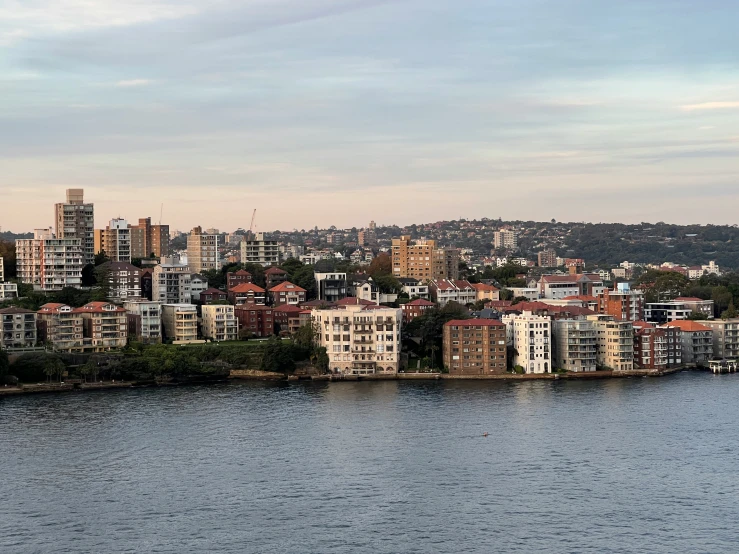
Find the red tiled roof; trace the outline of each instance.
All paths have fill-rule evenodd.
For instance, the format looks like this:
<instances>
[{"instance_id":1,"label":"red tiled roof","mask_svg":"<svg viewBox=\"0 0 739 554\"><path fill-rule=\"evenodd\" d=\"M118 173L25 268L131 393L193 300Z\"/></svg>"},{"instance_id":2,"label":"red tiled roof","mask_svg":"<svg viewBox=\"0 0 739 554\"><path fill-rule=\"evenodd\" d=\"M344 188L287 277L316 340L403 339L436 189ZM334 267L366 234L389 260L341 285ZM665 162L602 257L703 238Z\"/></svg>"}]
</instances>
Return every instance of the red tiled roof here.
<instances>
[{"instance_id":1,"label":"red tiled roof","mask_svg":"<svg viewBox=\"0 0 739 554\"><path fill-rule=\"evenodd\" d=\"M651 329L655 328L654 325L644 321L634 321L632 325L636 330L637 326L638 328Z\"/></svg>"},{"instance_id":2,"label":"red tiled roof","mask_svg":"<svg viewBox=\"0 0 739 554\"><path fill-rule=\"evenodd\" d=\"M227 294L223 291L219 289L212 287L211 287L200 293L202 295L215 294L224 295Z\"/></svg>"},{"instance_id":3,"label":"red tiled roof","mask_svg":"<svg viewBox=\"0 0 739 554\"><path fill-rule=\"evenodd\" d=\"M499 290L494 286L482 283L471 283L471 286L477 290L477 291L490 292L494 292Z\"/></svg>"},{"instance_id":4,"label":"red tiled roof","mask_svg":"<svg viewBox=\"0 0 739 554\"><path fill-rule=\"evenodd\" d=\"M288 273L287 272L277 267L272 266L265 271L265 275L271 275L276 274L285 275Z\"/></svg>"},{"instance_id":5,"label":"red tiled roof","mask_svg":"<svg viewBox=\"0 0 739 554\"><path fill-rule=\"evenodd\" d=\"M290 292L306 292L306 290L288 281L285 281L271 288L269 292L283 292L281 291Z\"/></svg>"},{"instance_id":6,"label":"red tiled roof","mask_svg":"<svg viewBox=\"0 0 739 554\"><path fill-rule=\"evenodd\" d=\"M338 301L336 305L340 306L359 305L368 306L375 305L375 303L370 301L361 299L356 297L348 297Z\"/></svg>"},{"instance_id":7,"label":"red tiled roof","mask_svg":"<svg viewBox=\"0 0 739 554\"><path fill-rule=\"evenodd\" d=\"M115 305L108 302L94 301L90 302L79 308L75 308L72 312L76 313L104 312L127 312L124 308ZM102 310L106 306L112 306L115 308L112 310Z\"/></svg>"},{"instance_id":8,"label":"red tiled roof","mask_svg":"<svg viewBox=\"0 0 739 554\"><path fill-rule=\"evenodd\" d=\"M232 274L235 274L233 275L246 276L251 276L251 273L243 269L242 269L240 270L239 270Z\"/></svg>"},{"instance_id":9,"label":"red tiled roof","mask_svg":"<svg viewBox=\"0 0 739 554\"><path fill-rule=\"evenodd\" d=\"M306 310L295 305L284 304L279 306L275 307L275 311L279 311L285 313L300 313Z\"/></svg>"},{"instance_id":10,"label":"red tiled roof","mask_svg":"<svg viewBox=\"0 0 739 554\"><path fill-rule=\"evenodd\" d=\"M424 299L416 299L414 300L404 304L406 306L435 306L435 304L434 303Z\"/></svg>"},{"instance_id":11,"label":"red tiled roof","mask_svg":"<svg viewBox=\"0 0 739 554\"><path fill-rule=\"evenodd\" d=\"M661 327L677 327L684 331L688 332L705 331L711 331L711 328L692 320L677 320L661 325Z\"/></svg>"},{"instance_id":12,"label":"red tiled roof","mask_svg":"<svg viewBox=\"0 0 739 554\"><path fill-rule=\"evenodd\" d=\"M571 296L568 296L562 299L567 300L578 300L590 302L598 302L598 298L592 296L586 295L575 295Z\"/></svg>"},{"instance_id":13,"label":"red tiled roof","mask_svg":"<svg viewBox=\"0 0 739 554\"><path fill-rule=\"evenodd\" d=\"M37 313L33 311L21 308L12 306L7 308L0 308L0 314L26 314Z\"/></svg>"},{"instance_id":14,"label":"red tiled roof","mask_svg":"<svg viewBox=\"0 0 739 554\"><path fill-rule=\"evenodd\" d=\"M260 293L264 293L266 290L252 283L242 283L230 289L232 293L246 293L251 292Z\"/></svg>"},{"instance_id":15,"label":"red tiled roof","mask_svg":"<svg viewBox=\"0 0 739 554\"><path fill-rule=\"evenodd\" d=\"M462 320L452 320L444 324L445 327L454 326L484 326L489 327L496 326L506 326L503 322L499 320L489 319L466 319Z\"/></svg>"}]
</instances>

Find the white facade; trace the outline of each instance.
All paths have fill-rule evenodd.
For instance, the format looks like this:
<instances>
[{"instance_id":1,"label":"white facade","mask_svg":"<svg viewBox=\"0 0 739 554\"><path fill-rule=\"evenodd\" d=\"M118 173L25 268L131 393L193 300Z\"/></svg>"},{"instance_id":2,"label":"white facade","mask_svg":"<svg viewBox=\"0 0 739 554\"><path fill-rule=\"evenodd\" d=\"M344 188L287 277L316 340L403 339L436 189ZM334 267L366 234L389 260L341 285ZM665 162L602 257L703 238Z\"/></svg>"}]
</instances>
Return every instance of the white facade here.
<instances>
[{"instance_id":1,"label":"white facade","mask_svg":"<svg viewBox=\"0 0 739 554\"><path fill-rule=\"evenodd\" d=\"M634 336L632 321L616 321L612 316L599 314L600 315L588 315L587 319L593 322L596 330L598 348L597 359L599 365L612 370L633 370L634 350L633 346Z\"/></svg>"},{"instance_id":2,"label":"white facade","mask_svg":"<svg viewBox=\"0 0 739 554\"><path fill-rule=\"evenodd\" d=\"M190 292L192 301L196 301L200 300L200 293L206 291L209 287L207 280L202 276L198 274L192 274L190 277Z\"/></svg>"},{"instance_id":3,"label":"white facade","mask_svg":"<svg viewBox=\"0 0 739 554\"><path fill-rule=\"evenodd\" d=\"M202 317L201 328L203 337L209 338L218 341L230 341L237 340L238 336L238 321L235 316L234 306L228 305L203 305L201 309Z\"/></svg>"},{"instance_id":4,"label":"white facade","mask_svg":"<svg viewBox=\"0 0 739 554\"><path fill-rule=\"evenodd\" d=\"M4 282L0 282L0 301L5 300L14 299L18 298L18 289L16 283Z\"/></svg>"},{"instance_id":5,"label":"white facade","mask_svg":"<svg viewBox=\"0 0 739 554\"><path fill-rule=\"evenodd\" d=\"M421 284L420 282L416 284L403 284L402 291L406 293L411 298L417 297L425 300L429 300L430 296L429 287L425 284Z\"/></svg>"},{"instance_id":6,"label":"white facade","mask_svg":"<svg viewBox=\"0 0 739 554\"><path fill-rule=\"evenodd\" d=\"M493 241L495 249L503 249L516 250L518 247L518 233L513 230L508 230L502 229L493 233Z\"/></svg>"},{"instance_id":7,"label":"white facade","mask_svg":"<svg viewBox=\"0 0 739 554\"><path fill-rule=\"evenodd\" d=\"M280 263L280 249L277 241L269 240L265 239L264 233L257 233L253 240L244 240L241 244L241 263L257 263L263 266L276 265Z\"/></svg>"},{"instance_id":8,"label":"white facade","mask_svg":"<svg viewBox=\"0 0 739 554\"><path fill-rule=\"evenodd\" d=\"M105 242L109 243L110 253L106 247L105 253L112 261L125 262L131 263L131 230L128 222L124 219L115 218L111 220L106 231L109 240Z\"/></svg>"},{"instance_id":9,"label":"white facade","mask_svg":"<svg viewBox=\"0 0 739 554\"><path fill-rule=\"evenodd\" d=\"M152 281L152 300L163 303L174 304L186 304L191 302L191 274L188 266L181 264L177 258L173 257L161 257L161 263L154 267Z\"/></svg>"},{"instance_id":10,"label":"white facade","mask_svg":"<svg viewBox=\"0 0 739 554\"><path fill-rule=\"evenodd\" d=\"M58 291L65 287L80 287L83 262L83 254L80 239L67 238L63 239L55 239L51 229L36 229L34 233L34 239L20 239L16 240L18 276L22 283L31 284L36 290L49 291Z\"/></svg>"},{"instance_id":11,"label":"white facade","mask_svg":"<svg viewBox=\"0 0 739 554\"><path fill-rule=\"evenodd\" d=\"M139 317L139 326L137 338L143 342L148 344L161 342L162 336L162 321L161 317L162 313L161 305L159 302L149 301L145 299L140 298L136 299L130 299L124 302L123 306L131 315L135 315ZM129 322L129 330L131 326Z\"/></svg>"},{"instance_id":12,"label":"white facade","mask_svg":"<svg viewBox=\"0 0 739 554\"><path fill-rule=\"evenodd\" d=\"M78 239L82 255L82 265L94 264L95 249L94 230L94 207L92 203L84 203L84 189L66 189L66 203L55 203L55 234L58 239Z\"/></svg>"},{"instance_id":13,"label":"white facade","mask_svg":"<svg viewBox=\"0 0 739 554\"><path fill-rule=\"evenodd\" d=\"M4 261L2 256L0 256L0 282L4 282Z\"/></svg>"},{"instance_id":14,"label":"white facade","mask_svg":"<svg viewBox=\"0 0 739 554\"><path fill-rule=\"evenodd\" d=\"M549 317L535 315L525 310L522 314L511 314L503 316L502 320L507 326L508 343L515 349L514 364L523 367L526 373L548 373L552 371L551 333L551 321Z\"/></svg>"},{"instance_id":15,"label":"white facade","mask_svg":"<svg viewBox=\"0 0 739 554\"><path fill-rule=\"evenodd\" d=\"M393 308L379 308L374 306L349 305L331 309L313 310L312 319L317 327L319 345L326 348L329 359L329 367L333 372L352 374L397 373L400 361L402 310Z\"/></svg>"},{"instance_id":16,"label":"white facade","mask_svg":"<svg viewBox=\"0 0 739 554\"><path fill-rule=\"evenodd\" d=\"M528 287L512 287L507 290L510 290L514 298L520 297L524 297L531 301L537 301L539 298L539 289L535 287L534 288Z\"/></svg>"}]
</instances>

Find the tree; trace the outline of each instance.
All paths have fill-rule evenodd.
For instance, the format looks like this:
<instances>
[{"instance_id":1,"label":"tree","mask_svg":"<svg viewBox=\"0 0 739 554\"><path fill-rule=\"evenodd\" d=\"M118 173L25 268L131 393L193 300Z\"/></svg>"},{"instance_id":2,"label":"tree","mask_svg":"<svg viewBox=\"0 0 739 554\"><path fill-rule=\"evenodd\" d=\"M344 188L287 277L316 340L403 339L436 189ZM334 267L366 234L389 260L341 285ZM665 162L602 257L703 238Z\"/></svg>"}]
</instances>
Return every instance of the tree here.
<instances>
[{"instance_id":1,"label":"tree","mask_svg":"<svg viewBox=\"0 0 739 554\"><path fill-rule=\"evenodd\" d=\"M317 295L316 290L316 285L314 271L314 267L311 265L304 265L297 270L296 270L292 276L292 283L305 289L307 299L315 299Z\"/></svg>"},{"instance_id":2,"label":"tree","mask_svg":"<svg viewBox=\"0 0 739 554\"><path fill-rule=\"evenodd\" d=\"M290 258L281 264L283 265L279 266L291 276L299 269L304 265L299 259L295 258Z\"/></svg>"},{"instance_id":3,"label":"tree","mask_svg":"<svg viewBox=\"0 0 739 554\"><path fill-rule=\"evenodd\" d=\"M315 272L322 273L327 273L336 271L336 261L333 259L321 259L316 262L315 267Z\"/></svg>"},{"instance_id":4,"label":"tree","mask_svg":"<svg viewBox=\"0 0 739 554\"><path fill-rule=\"evenodd\" d=\"M8 353L4 350L0 349L0 381L2 381L7 374L10 366L9 363Z\"/></svg>"},{"instance_id":5,"label":"tree","mask_svg":"<svg viewBox=\"0 0 739 554\"><path fill-rule=\"evenodd\" d=\"M374 280L383 275L392 275L392 260L390 255L383 252L373 259L368 269L368 273Z\"/></svg>"},{"instance_id":6,"label":"tree","mask_svg":"<svg viewBox=\"0 0 739 554\"><path fill-rule=\"evenodd\" d=\"M390 274L381 274L372 278L381 293L390 294L395 294L400 292L402 288L402 285L399 280Z\"/></svg>"},{"instance_id":7,"label":"tree","mask_svg":"<svg viewBox=\"0 0 739 554\"><path fill-rule=\"evenodd\" d=\"M242 264L242 268L247 271L252 275L252 281L254 284L263 288L266 286L265 274L265 270L263 266L257 263L250 262Z\"/></svg>"},{"instance_id":8,"label":"tree","mask_svg":"<svg viewBox=\"0 0 739 554\"><path fill-rule=\"evenodd\" d=\"M97 284L96 273L96 267L92 264L88 264L83 267L81 275L81 283L83 287L91 287Z\"/></svg>"},{"instance_id":9,"label":"tree","mask_svg":"<svg viewBox=\"0 0 739 554\"><path fill-rule=\"evenodd\" d=\"M723 314L733 302L733 296L725 286L717 286L712 289L712 298L714 302L714 310L718 313L722 314L723 319Z\"/></svg>"},{"instance_id":10,"label":"tree","mask_svg":"<svg viewBox=\"0 0 739 554\"><path fill-rule=\"evenodd\" d=\"M736 309L732 300L729 304L727 309L721 313L721 318L723 320L736 318L739 315Z\"/></svg>"},{"instance_id":11,"label":"tree","mask_svg":"<svg viewBox=\"0 0 739 554\"><path fill-rule=\"evenodd\" d=\"M280 339L273 336L266 343L263 353L260 369L264 371L289 373L295 371L295 366L290 345L286 344Z\"/></svg>"},{"instance_id":12,"label":"tree","mask_svg":"<svg viewBox=\"0 0 739 554\"><path fill-rule=\"evenodd\" d=\"M96 301L107 301L110 297L112 293L111 280L111 268L109 263L105 263L95 268L95 277L97 284L97 288L92 293L91 300Z\"/></svg>"},{"instance_id":13,"label":"tree","mask_svg":"<svg viewBox=\"0 0 739 554\"><path fill-rule=\"evenodd\" d=\"M108 258L104 250L103 250L94 255L94 265L97 266L101 265L110 261L110 258Z\"/></svg>"},{"instance_id":14,"label":"tree","mask_svg":"<svg viewBox=\"0 0 739 554\"><path fill-rule=\"evenodd\" d=\"M53 376L54 378L58 377L59 381L61 381L63 374L65 370L65 365L61 359L57 356L50 355L45 358L44 364L44 373L47 377L50 382Z\"/></svg>"},{"instance_id":15,"label":"tree","mask_svg":"<svg viewBox=\"0 0 739 554\"><path fill-rule=\"evenodd\" d=\"M10 241L0 240L0 258L2 258L4 262L4 266L5 270L4 274L6 279L14 278L17 276L16 269L16 250L15 243Z\"/></svg>"},{"instance_id":16,"label":"tree","mask_svg":"<svg viewBox=\"0 0 739 554\"><path fill-rule=\"evenodd\" d=\"M318 330L315 325L311 323L307 323L307 324L300 326L293 336L293 341L296 346L304 349L311 350L316 343L318 332Z\"/></svg>"}]
</instances>

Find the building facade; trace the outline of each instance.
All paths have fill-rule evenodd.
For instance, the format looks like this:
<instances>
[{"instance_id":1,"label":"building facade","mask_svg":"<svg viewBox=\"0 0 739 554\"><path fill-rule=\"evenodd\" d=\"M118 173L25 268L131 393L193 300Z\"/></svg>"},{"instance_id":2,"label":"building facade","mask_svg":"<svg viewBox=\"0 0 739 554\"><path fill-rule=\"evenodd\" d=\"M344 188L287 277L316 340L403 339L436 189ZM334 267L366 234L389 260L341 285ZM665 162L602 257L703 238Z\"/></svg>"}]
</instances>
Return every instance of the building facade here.
<instances>
[{"instance_id":1,"label":"building facade","mask_svg":"<svg viewBox=\"0 0 739 554\"><path fill-rule=\"evenodd\" d=\"M328 350L330 368L334 373L355 374L396 373L400 367L400 359L402 312L398 309L372 305L365 305L358 302L352 303L344 302L332 309L317 309L312 311L312 320L317 327L318 344Z\"/></svg>"},{"instance_id":2,"label":"building facade","mask_svg":"<svg viewBox=\"0 0 739 554\"><path fill-rule=\"evenodd\" d=\"M689 320L680 320L663 325L679 329L679 338L682 344L682 363L697 366L707 366L709 361L713 358L713 332L711 328L698 322Z\"/></svg>"},{"instance_id":3,"label":"building facade","mask_svg":"<svg viewBox=\"0 0 739 554\"><path fill-rule=\"evenodd\" d=\"M218 235L204 233L200 226L193 228L187 238L187 252L188 266L192 273L200 273L201 271L220 269L218 245Z\"/></svg>"},{"instance_id":4,"label":"building facade","mask_svg":"<svg viewBox=\"0 0 739 554\"><path fill-rule=\"evenodd\" d=\"M245 237L241 244L241 263L256 263L263 266L276 265L280 263L280 249L277 241L266 239L264 233L256 233L255 237Z\"/></svg>"},{"instance_id":5,"label":"building facade","mask_svg":"<svg viewBox=\"0 0 739 554\"><path fill-rule=\"evenodd\" d=\"M593 322L596 330L598 348L597 357L599 366L612 370L629 371L633 369L634 357L633 327L631 321L624 321L616 320L612 315L599 314L586 316L588 320Z\"/></svg>"},{"instance_id":6,"label":"building facade","mask_svg":"<svg viewBox=\"0 0 739 554\"><path fill-rule=\"evenodd\" d=\"M116 218L111 220L108 226L104 229L95 229L94 234L95 253L100 253L104 252L108 259L115 262L123 262L130 263L132 260L132 236L131 229L127 221L123 219Z\"/></svg>"},{"instance_id":7,"label":"building facade","mask_svg":"<svg viewBox=\"0 0 739 554\"><path fill-rule=\"evenodd\" d=\"M240 284L247 283L251 283L253 279L252 274L247 271L242 269L235 272L228 272L226 276L227 278L227 291L229 291L234 287Z\"/></svg>"},{"instance_id":8,"label":"building facade","mask_svg":"<svg viewBox=\"0 0 739 554\"><path fill-rule=\"evenodd\" d=\"M347 297L348 289L347 277L346 273L315 273L316 287L318 300L330 302L337 302Z\"/></svg>"},{"instance_id":9,"label":"building facade","mask_svg":"<svg viewBox=\"0 0 739 554\"><path fill-rule=\"evenodd\" d=\"M403 315L404 324L411 321L421 316L428 310L435 307L435 303L419 298L400 305Z\"/></svg>"},{"instance_id":10,"label":"building facade","mask_svg":"<svg viewBox=\"0 0 739 554\"><path fill-rule=\"evenodd\" d=\"M644 319L644 294L640 291L631 290L627 284L623 283L619 283L616 290L606 290L598 295L599 302L598 311L600 314L609 315L620 321L638 321Z\"/></svg>"},{"instance_id":11,"label":"building facade","mask_svg":"<svg viewBox=\"0 0 739 554\"><path fill-rule=\"evenodd\" d=\"M434 240L421 240L413 242L408 234L392 240L392 257L393 275L397 278L412 278L424 281L434 279L458 279L459 275L458 267L459 259L459 250L454 248L440 248Z\"/></svg>"},{"instance_id":12,"label":"building facade","mask_svg":"<svg viewBox=\"0 0 739 554\"><path fill-rule=\"evenodd\" d=\"M0 322L2 326L0 334L0 347L5 348L34 347L37 342L37 316L36 312L16 307L10 307L6 308L0 308Z\"/></svg>"},{"instance_id":13,"label":"building facade","mask_svg":"<svg viewBox=\"0 0 739 554\"><path fill-rule=\"evenodd\" d=\"M542 251L537 254L537 261L539 267L550 268L557 267L557 256L556 251L551 249L546 250Z\"/></svg>"},{"instance_id":14,"label":"building facade","mask_svg":"<svg viewBox=\"0 0 739 554\"><path fill-rule=\"evenodd\" d=\"M514 348L513 365L522 367L526 373L549 373L553 371L552 363L551 334L551 321L549 317L535 315L525 310L522 314L510 314L502 316L502 320L507 327L507 343Z\"/></svg>"},{"instance_id":15,"label":"building facade","mask_svg":"<svg viewBox=\"0 0 739 554\"><path fill-rule=\"evenodd\" d=\"M701 324L712 329L713 337L713 351L714 357L722 359L734 359L739 358L739 318L722 320L712 320L702 321Z\"/></svg>"},{"instance_id":16,"label":"building facade","mask_svg":"<svg viewBox=\"0 0 739 554\"><path fill-rule=\"evenodd\" d=\"M278 285L286 281L287 281L288 276L287 272L278 267L272 267L268 268L265 272L265 284L267 291Z\"/></svg>"},{"instance_id":17,"label":"building facade","mask_svg":"<svg viewBox=\"0 0 739 554\"><path fill-rule=\"evenodd\" d=\"M443 362L450 375L477 375L502 374L506 372L507 368L506 348L507 338L506 325L499 320L487 319L468 319L464 320L453 320L446 323L443 328Z\"/></svg>"},{"instance_id":18,"label":"building facade","mask_svg":"<svg viewBox=\"0 0 739 554\"><path fill-rule=\"evenodd\" d=\"M477 291L473 285L465 280L458 280L436 279L429 282L429 288L432 299L441 307L452 301L461 304L462 306L475 303L477 299Z\"/></svg>"},{"instance_id":19,"label":"building facade","mask_svg":"<svg viewBox=\"0 0 739 554\"><path fill-rule=\"evenodd\" d=\"M83 341L83 319L81 315L68 305L57 303L47 303L41 307L37 313L38 335L38 340L51 346L54 350L70 352L84 352Z\"/></svg>"},{"instance_id":20,"label":"building facade","mask_svg":"<svg viewBox=\"0 0 739 554\"><path fill-rule=\"evenodd\" d=\"M275 326L278 308L274 308L269 306L253 304L242 304L235 306L234 314L239 324L241 334L247 336L262 338L274 335L275 331Z\"/></svg>"},{"instance_id":21,"label":"building facade","mask_svg":"<svg viewBox=\"0 0 739 554\"><path fill-rule=\"evenodd\" d=\"M236 305L248 304L255 305L266 305L266 290L252 283L243 283L236 286L229 291L228 295L231 302Z\"/></svg>"},{"instance_id":22,"label":"building facade","mask_svg":"<svg viewBox=\"0 0 739 554\"><path fill-rule=\"evenodd\" d=\"M122 348L126 346L128 338L128 321L126 309L107 302L91 302L73 311L83 318L83 350L87 352L103 352Z\"/></svg>"},{"instance_id":23,"label":"building facade","mask_svg":"<svg viewBox=\"0 0 739 554\"><path fill-rule=\"evenodd\" d=\"M163 339L171 342L174 344L181 344L194 343L198 342L198 326L197 307L191 304L162 304L161 315L162 319Z\"/></svg>"},{"instance_id":24,"label":"building facade","mask_svg":"<svg viewBox=\"0 0 739 554\"><path fill-rule=\"evenodd\" d=\"M139 342L146 344L156 344L161 343L162 339L161 306L159 302L150 301L143 298L129 298L123 303L123 307L127 312L129 336L133 336Z\"/></svg>"},{"instance_id":25,"label":"building facade","mask_svg":"<svg viewBox=\"0 0 739 554\"><path fill-rule=\"evenodd\" d=\"M92 203L84 203L84 189L66 189L66 203L55 203L55 235L58 240L78 239L82 257L82 265L94 264L95 249L94 232L94 207Z\"/></svg>"},{"instance_id":26,"label":"building facade","mask_svg":"<svg viewBox=\"0 0 739 554\"><path fill-rule=\"evenodd\" d=\"M682 342L679 328L668 325L657 327L648 322L638 321L633 323L634 349L634 367L640 369L647 369L662 370L682 365Z\"/></svg>"},{"instance_id":27,"label":"building facade","mask_svg":"<svg viewBox=\"0 0 739 554\"><path fill-rule=\"evenodd\" d=\"M120 301L124 301L129 298L142 297L141 284L141 269L126 262L107 262L98 267L100 277L107 280L107 285L109 288L108 298Z\"/></svg>"},{"instance_id":28,"label":"building facade","mask_svg":"<svg viewBox=\"0 0 739 554\"><path fill-rule=\"evenodd\" d=\"M284 281L268 290L268 294L270 295L272 304L276 306L285 304L296 305L306 301L306 290L288 281Z\"/></svg>"},{"instance_id":29,"label":"building facade","mask_svg":"<svg viewBox=\"0 0 739 554\"><path fill-rule=\"evenodd\" d=\"M152 300L164 304L186 304L191 302L191 273L188 266L180 263L178 258L174 257L162 257L160 264L154 267L152 278Z\"/></svg>"},{"instance_id":30,"label":"building facade","mask_svg":"<svg viewBox=\"0 0 739 554\"><path fill-rule=\"evenodd\" d=\"M238 323L234 311L234 306L228 305L202 305L202 317L201 324L202 336L217 341L235 341L238 337Z\"/></svg>"},{"instance_id":31,"label":"building facade","mask_svg":"<svg viewBox=\"0 0 739 554\"><path fill-rule=\"evenodd\" d=\"M16 239L17 270L18 276L23 283L33 285L34 289L44 291L58 291L65 287L80 287L84 258L80 239L74 238L55 238L50 229L36 229L34 233L34 239Z\"/></svg>"},{"instance_id":32,"label":"building facade","mask_svg":"<svg viewBox=\"0 0 739 554\"><path fill-rule=\"evenodd\" d=\"M554 358L555 368L575 372L586 372L597 371L597 336L594 322L583 319L559 319L552 322L554 338Z\"/></svg>"}]
</instances>

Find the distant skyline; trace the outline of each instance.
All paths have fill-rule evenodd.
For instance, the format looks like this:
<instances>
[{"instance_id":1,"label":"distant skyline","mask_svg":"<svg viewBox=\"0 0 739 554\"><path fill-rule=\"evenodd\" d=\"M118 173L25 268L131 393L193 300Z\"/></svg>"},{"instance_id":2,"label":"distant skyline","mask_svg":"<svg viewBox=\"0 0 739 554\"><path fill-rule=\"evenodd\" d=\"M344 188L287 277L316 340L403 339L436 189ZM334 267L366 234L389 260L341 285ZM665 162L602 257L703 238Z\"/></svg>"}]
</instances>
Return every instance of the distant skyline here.
<instances>
[{"instance_id":1,"label":"distant skyline","mask_svg":"<svg viewBox=\"0 0 739 554\"><path fill-rule=\"evenodd\" d=\"M609 222L736 223L739 200L739 3L729 0L558 0L467 0L242 0L12 0L0 3L0 224L5 231L24 232L53 225L53 203L63 201L66 188L85 188L86 199L96 204L96 228L114 217L159 219L160 204L164 203L163 223L184 231L196 225L229 230L247 226L256 206L258 230L364 226L372 219L382 225L483 218Z\"/></svg>"}]
</instances>

